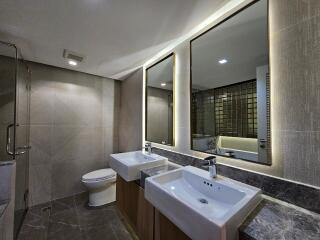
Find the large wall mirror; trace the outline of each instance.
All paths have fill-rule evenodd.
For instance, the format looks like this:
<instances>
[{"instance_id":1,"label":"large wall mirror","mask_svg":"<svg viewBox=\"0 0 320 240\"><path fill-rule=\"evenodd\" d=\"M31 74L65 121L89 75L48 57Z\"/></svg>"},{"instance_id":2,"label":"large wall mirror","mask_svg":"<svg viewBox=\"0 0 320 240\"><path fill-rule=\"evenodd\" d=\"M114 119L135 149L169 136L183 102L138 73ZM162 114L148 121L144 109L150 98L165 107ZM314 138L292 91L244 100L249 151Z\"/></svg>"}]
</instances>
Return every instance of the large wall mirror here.
<instances>
[{"instance_id":1,"label":"large wall mirror","mask_svg":"<svg viewBox=\"0 0 320 240\"><path fill-rule=\"evenodd\" d=\"M265 164L271 164L270 124L269 75L269 51L268 28L268 0L256 1L219 24L191 41L191 140L192 150L198 151Z\"/></svg>"},{"instance_id":2,"label":"large wall mirror","mask_svg":"<svg viewBox=\"0 0 320 240\"><path fill-rule=\"evenodd\" d=\"M157 143L173 146L174 144L174 71L175 57L173 53L146 69L146 117L146 140Z\"/></svg>"}]
</instances>

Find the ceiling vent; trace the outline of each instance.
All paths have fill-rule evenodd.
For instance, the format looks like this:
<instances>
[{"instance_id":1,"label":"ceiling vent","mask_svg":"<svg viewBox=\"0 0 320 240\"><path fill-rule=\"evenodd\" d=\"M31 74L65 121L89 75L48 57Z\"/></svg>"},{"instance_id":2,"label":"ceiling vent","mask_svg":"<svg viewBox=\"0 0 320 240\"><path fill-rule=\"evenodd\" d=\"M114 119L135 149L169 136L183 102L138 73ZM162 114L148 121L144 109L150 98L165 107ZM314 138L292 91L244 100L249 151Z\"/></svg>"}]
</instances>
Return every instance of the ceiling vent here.
<instances>
[{"instance_id":1,"label":"ceiling vent","mask_svg":"<svg viewBox=\"0 0 320 240\"><path fill-rule=\"evenodd\" d=\"M78 63L82 62L84 60L84 56L82 56L79 54L69 50L65 49L64 49L63 53L63 57L67 59L68 60L73 60L77 62Z\"/></svg>"}]
</instances>

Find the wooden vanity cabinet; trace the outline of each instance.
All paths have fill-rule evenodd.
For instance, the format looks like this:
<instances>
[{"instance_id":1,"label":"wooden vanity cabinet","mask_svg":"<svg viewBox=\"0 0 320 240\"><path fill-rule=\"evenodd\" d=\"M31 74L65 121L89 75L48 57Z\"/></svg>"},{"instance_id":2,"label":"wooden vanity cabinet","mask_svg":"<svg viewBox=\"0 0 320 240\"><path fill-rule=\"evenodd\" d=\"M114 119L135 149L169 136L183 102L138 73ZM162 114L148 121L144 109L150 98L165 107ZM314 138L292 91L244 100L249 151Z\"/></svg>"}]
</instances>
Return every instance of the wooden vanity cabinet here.
<instances>
[{"instance_id":1,"label":"wooden vanity cabinet","mask_svg":"<svg viewBox=\"0 0 320 240\"><path fill-rule=\"evenodd\" d=\"M154 216L155 218L154 227L154 240L192 240L183 232L174 224L166 217L162 214L156 209L155 208L155 212Z\"/></svg>"},{"instance_id":2,"label":"wooden vanity cabinet","mask_svg":"<svg viewBox=\"0 0 320 240\"><path fill-rule=\"evenodd\" d=\"M140 187L137 183L133 182L127 182L119 176L117 176L117 180L116 197L117 206L137 235L140 240L153 240L154 224L154 208L144 197L144 189Z\"/></svg>"},{"instance_id":3,"label":"wooden vanity cabinet","mask_svg":"<svg viewBox=\"0 0 320 240\"><path fill-rule=\"evenodd\" d=\"M127 182L118 175L116 185L117 183L116 197L117 205L119 209L135 232L140 240L189 240L190 238L186 235L168 219L163 215L148 202L144 197L144 189L139 186L136 182Z\"/></svg>"}]
</instances>

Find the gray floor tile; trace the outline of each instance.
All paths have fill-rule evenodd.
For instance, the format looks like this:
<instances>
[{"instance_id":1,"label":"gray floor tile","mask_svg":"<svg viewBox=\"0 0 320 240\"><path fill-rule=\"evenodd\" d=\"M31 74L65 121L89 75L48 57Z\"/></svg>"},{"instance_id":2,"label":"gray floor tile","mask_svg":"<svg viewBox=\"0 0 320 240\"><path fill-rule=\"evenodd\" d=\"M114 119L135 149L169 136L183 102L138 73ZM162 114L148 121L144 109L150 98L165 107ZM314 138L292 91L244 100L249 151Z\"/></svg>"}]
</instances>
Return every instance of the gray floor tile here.
<instances>
[{"instance_id":1,"label":"gray floor tile","mask_svg":"<svg viewBox=\"0 0 320 240\"><path fill-rule=\"evenodd\" d=\"M34 230L26 232L20 232L18 239L19 240L46 240L46 230L42 229L34 229Z\"/></svg>"},{"instance_id":2,"label":"gray floor tile","mask_svg":"<svg viewBox=\"0 0 320 240\"><path fill-rule=\"evenodd\" d=\"M110 225L111 224L105 224L107 225L92 226L86 227L85 230L86 240L114 240L118 239L114 231Z\"/></svg>"},{"instance_id":3,"label":"gray floor tile","mask_svg":"<svg viewBox=\"0 0 320 240\"><path fill-rule=\"evenodd\" d=\"M109 222L118 217L114 209L110 207L111 208L106 208L90 209L82 207L77 209L78 214L81 227L82 226L95 226L104 225Z\"/></svg>"},{"instance_id":4,"label":"gray floor tile","mask_svg":"<svg viewBox=\"0 0 320 240\"><path fill-rule=\"evenodd\" d=\"M68 197L66 198L60 199L52 201L51 208L51 215L54 215L62 211L73 209L75 208L75 202L74 197Z\"/></svg>"},{"instance_id":5,"label":"gray floor tile","mask_svg":"<svg viewBox=\"0 0 320 240\"><path fill-rule=\"evenodd\" d=\"M79 228L81 227L77 225L71 225L59 222L50 222L48 230L47 239L48 240L85 240L85 236L83 231Z\"/></svg>"},{"instance_id":6,"label":"gray floor tile","mask_svg":"<svg viewBox=\"0 0 320 240\"><path fill-rule=\"evenodd\" d=\"M73 197L55 200L51 202L30 208L25 219L19 235L18 240L129 240L133 239L129 233L123 221L122 216L114 203L96 208L91 208L87 206L88 198L87 192Z\"/></svg>"},{"instance_id":7,"label":"gray floor tile","mask_svg":"<svg viewBox=\"0 0 320 240\"><path fill-rule=\"evenodd\" d=\"M74 208L66 210L62 211L61 211L55 214L50 216L49 222L52 223L62 223L72 225L80 225L80 224L76 209Z\"/></svg>"}]
</instances>

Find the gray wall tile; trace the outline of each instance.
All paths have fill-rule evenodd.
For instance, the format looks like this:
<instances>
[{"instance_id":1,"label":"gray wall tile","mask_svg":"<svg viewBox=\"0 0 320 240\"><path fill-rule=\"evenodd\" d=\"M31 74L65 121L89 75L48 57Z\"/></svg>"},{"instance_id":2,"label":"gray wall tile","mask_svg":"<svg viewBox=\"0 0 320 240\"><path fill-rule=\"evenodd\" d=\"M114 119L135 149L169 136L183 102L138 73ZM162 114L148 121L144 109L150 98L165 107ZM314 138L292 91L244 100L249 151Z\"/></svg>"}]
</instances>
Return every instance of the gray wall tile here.
<instances>
[{"instance_id":1,"label":"gray wall tile","mask_svg":"<svg viewBox=\"0 0 320 240\"><path fill-rule=\"evenodd\" d=\"M140 68L121 83L121 89L120 93L121 98L120 103L119 140L119 151L121 152L137 150L142 148L142 104L143 74L143 70L144 69Z\"/></svg>"},{"instance_id":2,"label":"gray wall tile","mask_svg":"<svg viewBox=\"0 0 320 240\"><path fill-rule=\"evenodd\" d=\"M320 186L320 175L319 177L320 169L320 132L309 132L285 131L281 133L283 141L281 145L281 151L283 154L282 156L284 164L284 173L285 177L297 181L312 184L310 185Z\"/></svg>"},{"instance_id":3,"label":"gray wall tile","mask_svg":"<svg viewBox=\"0 0 320 240\"><path fill-rule=\"evenodd\" d=\"M301 22L309 19L315 16L320 15L320 1L316 0L270 0L270 18L272 22L271 32L278 31L288 28Z\"/></svg>"},{"instance_id":4,"label":"gray wall tile","mask_svg":"<svg viewBox=\"0 0 320 240\"><path fill-rule=\"evenodd\" d=\"M32 74L31 83L32 87L31 98L31 125L30 140L32 148L30 152L30 180L29 184L31 201L30 205L35 205L55 199L70 196L85 190L81 182L82 175L91 171L108 166L108 158L111 153L118 152L118 128L119 94L119 87L115 80L95 76L40 64L30 63Z\"/></svg>"},{"instance_id":5,"label":"gray wall tile","mask_svg":"<svg viewBox=\"0 0 320 240\"><path fill-rule=\"evenodd\" d=\"M30 128L30 144L32 147L29 151L29 162L30 166L41 164L48 164L51 162L52 152L52 144L53 126L51 125L31 125Z\"/></svg>"},{"instance_id":6,"label":"gray wall tile","mask_svg":"<svg viewBox=\"0 0 320 240\"><path fill-rule=\"evenodd\" d=\"M320 178L319 173L320 168L319 149L320 114L319 110L320 100L320 84L319 80L320 72L319 66L320 62L320 1L314 0L286 0L282 1L270 0L270 27L271 35L270 39L271 55L271 95L272 116L273 162L282 162L283 170L283 177L293 180L317 186L320 186Z\"/></svg>"}]
</instances>

